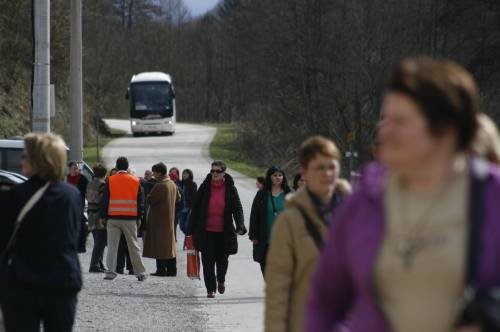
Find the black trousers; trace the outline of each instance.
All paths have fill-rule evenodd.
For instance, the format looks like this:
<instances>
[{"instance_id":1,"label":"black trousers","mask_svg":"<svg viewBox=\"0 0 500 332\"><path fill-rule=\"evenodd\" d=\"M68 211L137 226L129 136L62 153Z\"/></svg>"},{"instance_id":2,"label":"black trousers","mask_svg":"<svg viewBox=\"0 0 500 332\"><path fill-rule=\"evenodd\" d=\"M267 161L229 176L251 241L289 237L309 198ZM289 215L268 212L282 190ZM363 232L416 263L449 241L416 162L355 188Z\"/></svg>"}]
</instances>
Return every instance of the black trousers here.
<instances>
[{"instance_id":1,"label":"black trousers","mask_svg":"<svg viewBox=\"0 0 500 332\"><path fill-rule=\"evenodd\" d=\"M224 283L228 267L228 256L225 251L224 240L224 236L223 232L207 232L206 241L204 248L201 254L203 269L204 280L206 288L208 292L215 292L217 286L215 282Z\"/></svg>"},{"instance_id":2,"label":"black trousers","mask_svg":"<svg viewBox=\"0 0 500 332\"><path fill-rule=\"evenodd\" d=\"M117 264L116 271L118 271L123 272L125 267L132 275L133 269L132 264L131 262L127 244L125 238L125 237L122 233L120 240L117 255Z\"/></svg>"},{"instance_id":3,"label":"black trousers","mask_svg":"<svg viewBox=\"0 0 500 332\"><path fill-rule=\"evenodd\" d=\"M92 234L94 241L90 265L90 269L103 269L104 267L103 260L103 256L104 250L107 244L107 234L106 229L93 229Z\"/></svg>"},{"instance_id":4,"label":"black trousers","mask_svg":"<svg viewBox=\"0 0 500 332\"><path fill-rule=\"evenodd\" d=\"M70 291L30 289L15 288L8 289L5 302L2 307L4 316L6 332L14 331L33 332L40 330L40 323L43 323L44 331L49 332L71 332L74 323L77 300L77 291Z\"/></svg>"},{"instance_id":5,"label":"black trousers","mask_svg":"<svg viewBox=\"0 0 500 332\"><path fill-rule=\"evenodd\" d=\"M173 259L156 259L157 272L160 273L164 273L168 276L177 276L176 258L171 258Z\"/></svg>"}]
</instances>

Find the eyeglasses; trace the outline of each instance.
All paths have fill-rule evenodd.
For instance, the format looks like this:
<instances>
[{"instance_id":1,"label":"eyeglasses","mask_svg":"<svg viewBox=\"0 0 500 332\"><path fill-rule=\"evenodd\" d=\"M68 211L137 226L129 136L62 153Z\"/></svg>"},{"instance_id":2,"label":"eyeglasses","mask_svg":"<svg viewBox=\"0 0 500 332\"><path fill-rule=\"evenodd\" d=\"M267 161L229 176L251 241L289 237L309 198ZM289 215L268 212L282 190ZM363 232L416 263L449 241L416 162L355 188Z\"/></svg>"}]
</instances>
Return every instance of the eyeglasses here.
<instances>
[{"instance_id":1,"label":"eyeglasses","mask_svg":"<svg viewBox=\"0 0 500 332\"><path fill-rule=\"evenodd\" d=\"M217 169L212 169L211 168L210 173L214 174L215 173L220 174L224 172L223 170Z\"/></svg>"},{"instance_id":2,"label":"eyeglasses","mask_svg":"<svg viewBox=\"0 0 500 332\"><path fill-rule=\"evenodd\" d=\"M319 173L327 171L335 171L337 167L336 166L335 164L326 165L324 164L322 165L318 165L312 168L312 170Z\"/></svg>"}]
</instances>

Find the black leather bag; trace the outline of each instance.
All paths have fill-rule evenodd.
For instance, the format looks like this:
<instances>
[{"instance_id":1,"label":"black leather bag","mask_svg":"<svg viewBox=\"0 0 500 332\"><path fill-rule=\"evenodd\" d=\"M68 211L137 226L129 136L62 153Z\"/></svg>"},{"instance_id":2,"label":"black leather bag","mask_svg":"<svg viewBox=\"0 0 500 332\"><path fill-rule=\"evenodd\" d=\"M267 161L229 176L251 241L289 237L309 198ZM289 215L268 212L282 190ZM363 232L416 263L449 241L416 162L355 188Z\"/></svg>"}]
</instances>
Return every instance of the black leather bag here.
<instances>
[{"instance_id":1,"label":"black leather bag","mask_svg":"<svg viewBox=\"0 0 500 332\"><path fill-rule=\"evenodd\" d=\"M500 332L500 288L480 289L475 288L479 260L481 256L480 250L482 225L484 221L484 187L486 175L479 172L473 174L471 188L471 205L470 212L469 232L466 277L466 288L463 295L459 318L457 322L457 326L464 326L472 324L479 325L482 332Z\"/></svg>"},{"instance_id":2,"label":"black leather bag","mask_svg":"<svg viewBox=\"0 0 500 332\"><path fill-rule=\"evenodd\" d=\"M500 331L500 289L496 288L497 289L481 290L475 292L470 290L469 297L465 296L464 306L462 310L459 325L460 326L472 324L478 324L481 328L481 332L495 332Z\"/></svg>"}]
</instances>

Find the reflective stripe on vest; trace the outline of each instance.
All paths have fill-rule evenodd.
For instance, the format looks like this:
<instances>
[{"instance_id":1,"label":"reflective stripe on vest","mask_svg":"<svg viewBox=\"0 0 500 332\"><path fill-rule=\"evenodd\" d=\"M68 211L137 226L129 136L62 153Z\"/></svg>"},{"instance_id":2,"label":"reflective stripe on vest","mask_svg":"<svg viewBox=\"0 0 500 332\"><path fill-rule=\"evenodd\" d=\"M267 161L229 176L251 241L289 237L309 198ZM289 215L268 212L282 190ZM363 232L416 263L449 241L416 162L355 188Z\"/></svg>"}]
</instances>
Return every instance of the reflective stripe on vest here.
<instances>
[{"instance_id":1,"label":"reflective stripe on vest","mask_svg":"<svg viewBox=\"0 0 500 332\"><path fill-rule=\"evenodd\" d=\"M108 211L108 216L112 217L116 216L138 217L137 208L137 198L140 182L139 184L139 179L131 175L124 173L119 173L109 177L109 187L110 195Z\"/></svg>"}]
</instances>

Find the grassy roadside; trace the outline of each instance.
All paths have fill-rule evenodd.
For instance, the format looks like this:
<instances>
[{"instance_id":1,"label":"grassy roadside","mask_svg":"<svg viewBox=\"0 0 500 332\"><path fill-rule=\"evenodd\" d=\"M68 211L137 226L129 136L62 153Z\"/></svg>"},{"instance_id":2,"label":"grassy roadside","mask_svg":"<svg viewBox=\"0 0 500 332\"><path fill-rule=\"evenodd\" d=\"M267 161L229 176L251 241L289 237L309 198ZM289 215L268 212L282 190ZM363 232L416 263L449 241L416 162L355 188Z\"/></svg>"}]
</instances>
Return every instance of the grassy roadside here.
<instances>
[{"instance_id":1,"label":"grassy roadside","mask_svg":"<svg viewBox=\"0 0 500 332\"><path fill-rule=\"evenodd\" d=\"M97 158L97 143L94 139L93 141L86 143L88 144L84 147L83 156L84 161L91 167L92 167L100 161ZM102 160L102 151L103 147L113 139L116 137L110 137L104 136L99 138L99 154Z\"/></svg>"},{"instance_id":2,"label":"grassy roadside","mask_svg":"<svg viewBox=\"0 0 500 332\"><path fill-rule=\"evenodd\" d=\"M265 170L255 165L245 154L240 151L236 145L237 137L237 131L233 124L206 124L217 128L217 132L214 137L210 145L209 150L210 156L214 159L222 160L231 168L243 174L253 178L264 174Z\"/></svg>"},{"instance_id":3,"label":"grassy roadside","mask_svg":"<svg viewBox=\"0 0 500 332\"><path fill-rule=\"evenodd\" d=\"M101 134L99 137L99 155L101 160L98 160L97 153L97 144L96 137L93 137L87 141L84 147L83 156L84 161L91 167L92 167L96 164L102 160L102 152L104 146L114 139L124 136L126 133L120 130L107 127L103 122L104 130L105 134Z\"/></svg>"}]
</instances>

